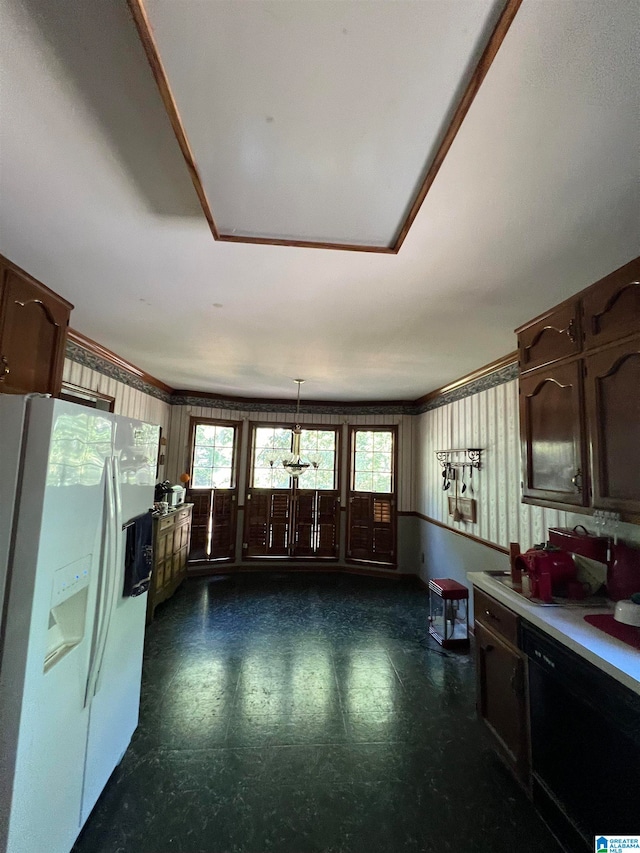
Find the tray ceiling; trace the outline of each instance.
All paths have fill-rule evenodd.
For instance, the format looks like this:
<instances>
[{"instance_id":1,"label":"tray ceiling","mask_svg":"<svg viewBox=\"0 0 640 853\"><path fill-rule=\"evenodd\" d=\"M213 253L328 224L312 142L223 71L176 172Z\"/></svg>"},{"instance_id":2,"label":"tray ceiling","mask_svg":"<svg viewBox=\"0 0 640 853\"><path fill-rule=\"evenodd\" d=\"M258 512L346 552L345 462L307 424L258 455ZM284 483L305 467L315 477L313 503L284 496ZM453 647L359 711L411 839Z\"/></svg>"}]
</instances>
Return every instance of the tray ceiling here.
<instances>
[{"instance_id":1,"label":"tray ceiling","mask_svg":"<svg viewBox=\"0 0 640 853\"><path fill-rule=\"evenodd\" d=\"M265 0L261 2L182 0L130 0L130 5L215 239L327 246L364 250L397 251L521 0L398 0L341 0Z\"/></svg>"},{"instance_id":2,"label":"tray ceiling","mask_svg":"<svg viewBox=\"0 0 640 853\"><path fill-rule=\"evenodd\" d=\"M329 251L213 240L126 0L1 0L0 13L0 252L73 303L72 327L173 387L246 397L295 398L294 377L305 377L302 399L354 401L414 399L514 350L513 329L640 254L640 184L638 180L640 125L639 13L638 0L525 0L519 8L398 254L375 252ZM387 71L382 52L371 74L371 88L383 90ZM328 144L315 154L321 162L341 155ZM173 0L177 9L189 9L186 0Z\"/></svg>"}]
</instances>

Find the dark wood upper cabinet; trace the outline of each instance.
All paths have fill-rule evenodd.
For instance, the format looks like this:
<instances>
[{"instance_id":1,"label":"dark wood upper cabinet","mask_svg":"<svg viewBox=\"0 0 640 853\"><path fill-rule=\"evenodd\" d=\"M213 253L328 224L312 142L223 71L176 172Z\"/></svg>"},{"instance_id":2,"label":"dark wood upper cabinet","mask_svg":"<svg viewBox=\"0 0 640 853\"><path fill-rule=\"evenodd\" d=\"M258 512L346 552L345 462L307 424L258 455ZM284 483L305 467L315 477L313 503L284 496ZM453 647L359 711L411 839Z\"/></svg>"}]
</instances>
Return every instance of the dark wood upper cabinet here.
<instances>
[{"instance_id":1,"label":"dark wood upper cabinet","mask_svg":"<svg viewBox=\"0 0 640 853\"><path fill-rule=\"evenodd\" d=\"M591 454L594 507L640 513L640 487L638 482L640 473L640 337L633 340L602 351L586 358L585 383L587 422Z\"/></svg>"},{"instance_id":2,"label":"dark wood upper cabinet","mask_svg":"<svg viewBox=\"0 0 640 853\"><path fill-rule=\"evenodd\" d=\"M590 349L640 332L640 260L636 259L599 282L586 291L583 296L584 331L585 335L585 349Z\"/></svg>"},{"instance_id":3,"label":"dark wood upper cabinet","mask_svg":"<svg viewBox=\"0 0 640 853\"><path fill-rule=\"evenodd\" d=\"M58 397L61 387L67 328L72 305L0 255L0 392L11 393L49 393Z\"/></svg>"},{"instance_id":4,"label":"dark wood upper cabinet","mask_svg":"<svg viewBox=\"0 0 640 853\"><path fill-rule=\"evenodd\" d=\"M517 330L520 366L521 372L543 365L548 364L580 352L582 342L581 333L580 301L575 299L556 308Z\"/></svg>"},{"instance_id":5,"label":"dark wood upper cabinet","mask_svg":"<svg viewBox=\"0 0 640 853\"><path fill-rule=\"evenodd\" d=\"M520 381L520 404L521 444L525 477L523 489L524 497L583 506L588 502L588 487L586 473L583 421L582 416L582 381L580 363L575 361L569 364L553 365L522 377Z\"/></svg>"},{"instance_id":6,"label":"dark wood upper cabinet","mask_svg":"<svg viewBox=\"0 0 640 853\"><path fill-rule=\"evenodd\" d=\"M640 522L640 391L640 257L629 263L517 330L520 352L520 419L523 477L523 501L561 508L565 506L603 508L621 513L623 520Z\"/></svg>"}]
</instances>

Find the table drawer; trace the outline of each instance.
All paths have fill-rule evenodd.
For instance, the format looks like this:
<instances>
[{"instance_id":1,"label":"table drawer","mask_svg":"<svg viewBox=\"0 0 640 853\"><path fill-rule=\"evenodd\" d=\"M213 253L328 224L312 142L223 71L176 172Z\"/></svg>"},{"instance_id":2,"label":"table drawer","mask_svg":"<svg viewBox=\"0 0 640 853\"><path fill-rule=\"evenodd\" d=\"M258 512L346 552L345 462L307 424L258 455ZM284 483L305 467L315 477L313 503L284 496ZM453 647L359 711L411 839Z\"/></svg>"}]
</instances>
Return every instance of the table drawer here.
<instances>
[{"instance_id":1,"label":"table drawer","mask_svg":"<svg viewBox=\"0 0 640 853\"><path fill-rule=\"evenodd\" d=\"M474 617L476 622L500 635L514 646L518 648L519 626L520 617L483 592L474 587Z\"/></svg>"},{"instance_id":2,"label":"table drawer","mask_svg":"<svg viewBox=\"0 0 640 853\"><path fill-rule=\"evenodd\" d=\"M164 531L168 529L174 525L175 516L171 515L169 516L160 518L158 523L159 531Z\"/></svg>"},{"instance_id":3,"label":"table drawer","mask_svg":"<svg viewBox=\"0 0 640 853\"><path fill-rule=\"evenodd\" d=\"M186 519L190 516L191 512L191 507L183 509L176 512L176 522L178 523Z\"/></svg>"}]
</instances>

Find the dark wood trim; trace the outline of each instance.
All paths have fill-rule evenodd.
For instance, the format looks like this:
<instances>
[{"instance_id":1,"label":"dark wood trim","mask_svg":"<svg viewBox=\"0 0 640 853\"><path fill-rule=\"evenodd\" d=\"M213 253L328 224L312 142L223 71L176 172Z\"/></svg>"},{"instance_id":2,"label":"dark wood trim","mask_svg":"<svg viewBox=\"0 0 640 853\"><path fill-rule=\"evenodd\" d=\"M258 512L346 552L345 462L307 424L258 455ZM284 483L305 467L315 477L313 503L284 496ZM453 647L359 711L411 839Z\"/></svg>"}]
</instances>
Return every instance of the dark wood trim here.
<instances>
[{"instance_id":1,"label":"dark wood trim","mask_svg":"<svg viewBox=\"0 0 640 853\"><path fill-rule=\"evenodd\" d=\"M200 424L208 424L235 427L237 431L235 437L233 448L232 461L232 474L233 484L230 488L231 491L238 492L239 480L239 473L244 425L242 420L230 420L201 417L191 415L189 421L188 444L186 449L187 457L184 472L192 476L195 427ZM188 488L192 489L195 487L189 486ZM236 509L240 509L237 505Z\"/></svg>"},{"instance_id":2,"label":"dark wood trim","mask_svg":"<svg viewBox=\"0 0 640 853\"><path fill-rule=\"evenodd\" d=\"M496 24L484 50L458 103L454 113L404 221L391 246L378 246L243 236L234 234L221 234L215 223L211 206L208 199L157 46L143 0L127 0L131 13L166 110L204 213L215 241L241 243L389 254L398 253L439 171L519 8L522 0L508 0Z\"/></svg>"},{"instance_id":3,"label":"dark wood trim","mask_svg":"<svg viewBox=\"0 0 640 853\"><path fill-rule=\"evenodd\" d=\"M245 243L261 245L268 245L309 248L330 250L363 252L396 255L398 250L394 247L372 246L360 244L344 244L327 242L272 238L251 237L247 236L219 234L217 238L220 242Z\"/></svg>"},{"instance_id":4,"label":"dark wood trim","mask_svg":"<svg viewBox=\"0 0 640 853\"><path fill-rule=\"evenodd\" d=\"M170 121L188 169L189 173L214 239L219 239L219 235L191 148L182 123L155 40L142 0L127 0L129 8Z\"/></svg>"},{"instance_id":5,"label":"dark wood trim","mask_svg":"<svg viewBox=\"0 0 640 853\"><path fill-rule=\"evenodd\" d=\"M259 402L271 405L282 405L284 411L295 411L296 405L296 397L282 398L272 398L248 397L228 394L222 395L218 393L201 391L189 389L173 389L172 396L184 396L199 397L221 403L219 407L224 408L225 401L231 401L238 404L254 405ZM342 409L355 408L363 408L369 406L381 407L385 406L398 408L403 407L410 407L415 405L415 401L407 400L368 400L352 402L339 400L307 400L301 400L301 414L309 414L308 408L324 408L328 406L334 406Z\"/></svg>"},{"instance_id":6,"label":"dark wood trim","mask_svg":"<svg viewBox=\"0 0 640 853\"><path fill-rule=\"evenodd\" d=\"M172 388L153 376L117 355L110 350L79 332L73 329L69 328L67 338L71 342L104 360L115 365L140 378L148 384L152 385L165 392L171 394Z\"/></svg>"},{"instance_id":7,"label":"dark wood trim","mask_svg":"<svg viewBox=\"0 0 640 853\"><path fill-rule=\"evenodd\" d=\"M52 296L56 301L64 304L70 311L74 309L74 305L30 274L22 268L10 260L5 255L0 254L0 265L16 273L25 278Z\"/></svg>"},{"instance_id":8,"label":"dark wood trim","mask_svg":"<svg viewBox=\"0 0 640 853\"><path fill-rule=\"evenodd\" d=\"M541 507L584 515L593 515L594 511L602 507L571 505L549 500L539 499L535 497L523 497L521 499L521 503L533 506ZM631 511L619 510L620 514L620 520L625 523L640 524L640 513L636 513Z\"/></svg>"},{"instance_id":9,"label":"dark wood trim","mask_svg":"<svg viewBox=\"0 0 640 853\"><path fill-rule=\"evenodd\" d=\"M399 251L417 215L424 200L436 177L470 108L509 29L523 0L508 0L497 22L486 46L474 70L470 80L458 104L440 145L428 169L422 184L394 243L395 252Z\"/></svg>"},{"instance_id":10,"label":"dark wood trim","mask_svg":"<svg viewBox=\"0 0 640 853\"><path fill-rule=\"evenodd\" d=\"M509 549L461 530L455 529L440 521L415 511L403 513L403 515L412 515L422 520L435 525L450 532L467 538L479 544L483 545L501 553L509 555Z\"/></svg>"},{"instance_id":11,"label":"dark wood trim","mask_svg":"<svg viewBox=\"0 0 640 853\"><path fill-rule=\"evenodd\" d=\"M456 380L430 392L414 401L414 405L420 406L430 402L442 396L507 367L517 363L519 352L516 350L489 363Z\"/></svg>"},{"instance_id":12,"label":"dark wood trim","mask_svg":"<svg viewBox=\"0 0 640 853\"><path fill-rule=\"evenodd\" d=\"M74 329L68 328L67 338L70 342L142 379L146 382L175 397L198 397L218 402L220 408L226 408L225 403L246 404L250 406L261 403L277 406L282 405L284 414L295 410L295 398L266 398L225 395L210 392L187 389L175 389ZM321 400L305 400L302 405L303 414L310 414L309 409L324 409L328 407L335 407L342 410L359 409L368 407L411 408L427 403L441 396L516 363L518 359L518 352L514 351L470 373L415 400L369 400L361 401ZM327 425L323 424L314 428L321 428ZM14 264L10 266L19 270Z\"/></svg>"}]
</instances>

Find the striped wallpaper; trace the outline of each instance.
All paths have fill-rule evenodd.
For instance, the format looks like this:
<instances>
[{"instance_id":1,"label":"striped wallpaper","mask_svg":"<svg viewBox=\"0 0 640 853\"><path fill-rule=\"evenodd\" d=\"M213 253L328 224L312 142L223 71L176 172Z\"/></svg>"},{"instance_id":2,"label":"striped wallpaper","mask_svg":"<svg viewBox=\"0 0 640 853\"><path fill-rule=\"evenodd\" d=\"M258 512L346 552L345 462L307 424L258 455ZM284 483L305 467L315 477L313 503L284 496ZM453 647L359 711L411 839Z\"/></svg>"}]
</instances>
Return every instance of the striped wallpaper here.
<instances>
[{"instance_id":1,"label":"striped wallpaper","mask_svg":"<svg viewBox=\"0 0 640 853\"><path fill-rule=\"evenodd\" d=\"M592 519L586 515L548 509L521 503L521 469L519 436L518 381L512 380L425 413L416 417L414 451L416 470L413 507L418 513L506 548L510 542L519 542L523 550L546 540L548 528L552 526L571 527L583 523L591 533L595 530ZM475 495L465 494L477 500L477 523L454 522L448 515L447 496L452 493L453 487L446 493L442 488L441 467L435 456L435 449L474 447L482 448L481 470L472 472ZM628 541L640 541L640 529L637 525L620 524L619 535Z\"/></svg>"}]
</instances>

